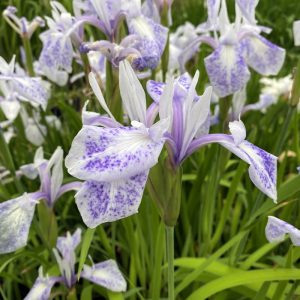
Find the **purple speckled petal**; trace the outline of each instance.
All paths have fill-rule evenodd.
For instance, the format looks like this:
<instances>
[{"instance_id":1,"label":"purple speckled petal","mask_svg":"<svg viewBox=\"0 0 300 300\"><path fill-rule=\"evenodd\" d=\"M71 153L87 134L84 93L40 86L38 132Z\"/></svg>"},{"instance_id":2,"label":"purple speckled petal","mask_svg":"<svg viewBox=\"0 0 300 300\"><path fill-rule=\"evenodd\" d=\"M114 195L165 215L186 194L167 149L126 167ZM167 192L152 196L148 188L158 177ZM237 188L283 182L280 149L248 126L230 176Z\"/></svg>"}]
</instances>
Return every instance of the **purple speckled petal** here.
<instances>
[{"instance_id":1,"label":"purple speckled petal","mask_svg":"<svg viewBox=\"0 0 300 300\"><path fill-rule=\"evenodd\" d=\"M201 147L208 144L213 143L218 143L233 153L246 162L250 165L249 170L248 168L250 178L255 185L259 189L268 196L276 203L277 199L276 181L277 173L277 157L261 149L256 146L245 140L240 142L240 144L236 144L238 141L237 135L234 141L234 137L232 135L222 134L208 134L198 138L193 141L187 151L186 157Z\"/></svg>"},{"instance_id":2,"label":"purple speckled petal","mask_svg":"<svg viewBox=\"0 0 300 300\"><path fill-rule=\"evenodd\" d=\"M141 37L135 41L135 45L131 46L135 48L141 53L141 57L134 60L133 65L136 69L141 70L148 67L152 69L157 67L160 58L166 45L168 29L148 18L141 15L132 19L128 20L129 33Z\"/></svg>"},{"instance_id":3,"label":"purple speckled petal","mask_svg":"<svg viewBox=\"0 0 300 300\"><path fill-rule=\"evenodd\" d=\"M224 97L233 93L239 90L246 84L250 77L250 73L248 69L245 61L242 54L242 48L238 45L223 45L221 44L212 54L205 58L205 64L206 68L210 81L214 88L216 93L221 97Z\"/></svg>"},{"instance_id":4,"label":"purple speckled petal","mask_svg":"<svg viewBox=\"0 0 300 300\"><path fill-rule=\"evenodd\" d=\"M14 91L17 92L19 98L22 100L34 102L41 105L43 109L45 109L47 105L48 100L50 96L50 93L47 87L46 87L41 79L37 77L22 77L12 76L10 79L11 84Z\"/></svg>"},{"instance_id":5,"label":"purple speckled petal","mask_svg":"<svg viewBox=\"0 0 300 300\"><path fill-rule=\"evenodd\" d=\"M88 227L93 228L105 222L112 222L129 216L138 212L138 209L142 198L143 192L147 179L148 171L123 180L107 182L86 181L83 186L75 196L77 206L84 222Z\"/></svg>"},{"instance_id":6,"label":"purple speckled petal","mask_svg":"<svg viewBox=\"0 0 300 300\"><path fill-rule=\"evenodd\" d=\"M276 182L277 172L277 157L267 152L260 148L245 140L238 145L234 142L221 142L220 144L239 157L250 165L249 170L249 175L251 180L256 186L260 190L276 202L277 198Z\"/></svg>"},{"instance_id":7,"label":"purple speckled petal","mask_svg":"<svg viewBox=\"0 0 300 300\"><path fill-rule=\"evenodd\" d=\"M284 62L285 58L285 49L273 44L263 37L259 35L248 35L242 39L241 43L244 50L245 55L245 59L248 65L256 71L261 74L266 76L271 75L277 75L281 68Z\"/></svg>"},{"instance_id":8,"label":"purple speckled petal","mask_svg":"<svg viewBox=\"0 0 300 300\"><path fill-rule=\"evenodd\" d=\"M126 291L127 284L116 263L114 260L109 260L93 265L92 267L85 265L81 273L81 277L86 279L94 283L104 287L112 291L117 292L122 292Z\"/></svg>"},{"instance_id":9,"label":"purple speckled petal","mask_svg":"<svg viewBox=\"0 0 300 300\"><path fill-rule=\"evenodd\" d=\"M165 85L165 83L159 82L157 82L153 80L149 80L148 82L147 80L147 86L146 84L147 91L151 98L157 103L158 103L163 92Z\"/></svg>"},{"instance_id":10,"label":"purple speckled petal","mask_svg":"<svg viewBox=\"0 0 300 300\"><path fill-rule=\"evenodd\" d=\"M17 198L7 201L0 203L0 253L7 253L12 252L26 245L28 237L30 227L34 213L36 201L31 198L31 194L26 193L21 196Z\"/></svg>"},{"instance_id":11,"label":"purple speckled petal","mask_svg":"<svg viewBox=\"0 0 300 300\"><path fill-rule=\"evenodd\" d=\"M269 216L267 225L265 229L266 238L270 243L279 242L283 241L285 238L285 234L289 234L290 237L292 242L295 246L300 246L300 230L299 230L293 226L286 222L275 217L271 216Z\"/></svg>"},{"instance_id":12,"label":"purple speckled petal","mask_svg":"<svg viewBox=\"0 0 300 300\"><path fill-rule=\"evenodd\" d=\"M174 97L180 98L182 97L186 97L188 91L190 87L192 79L190 75L187 73L185 73L178 77L175 82L175 86ZM148 80L146 85L147 91L151 98L158 104L165 88L166 84L162 82L157 82L152 80Z\"/></svg>"},{"instance_id":13,"label":"purple speckled petal","mask_svg":"<svg viewBox=\"0 0 300 300\"><path fill-rule=\"evenodd\" d=\"M66 236L64 236L58 237L56 246L57 248L60 252L63 257L68 259L70 257L70 253L74 252L76 248L79 244L81 240L81 230L79 227L72 235L71 235L68 231Z\"/></svg>"},{"instance_id":14,"label":"purple speckled petal","mask_svg":"<svg viewBox=\"0 0 300 300\"><path fill-rule=\"evenodd\" d=\"M255 15L255 9L259 1L260 0L236 0L236 3L241 11L243 16L246 20L252 24L256 24Z\"/></svg>"},{"instance_id":15,"label":"purple speckled petal","mask_svg":"<svg viewBox=\"0 0 300 300\"><path fill-rule=\"evenodd\" d=\"M74 139L69 153L66 158L65 163L69 173L74 176L83 180L110 181L114 180L125 179L140 172L146 171L156 164L163 145L164 140L154 141L151 136L148 129L144 127L137 128L133 127L105 128L90 126L84 126Z\"/></svg>"},{"instance_id":16,"label":"purple speckled petal","mask_svg":"<svg viewBox=\"0 0 300 300\"><path fill-rule=\"evenodd\" d=\"M50 296L51 290L53 286L58 280L56 277L45 277L39 276L36 280L33 286L27 295L24 299L25 300L48 300Z\"/></svg>"},{"instance_id":17,"label":"purple speckled petal","mask_svg":"<svg viewBox=\"0 0 300 300\"><path fill-rule=\"evenodd\" d=\"M63 70L69 73L72 71L72 66L73 52L72 43L70 37L65 36L63 33L55 32L51 33L47 32L40 35L43 42L43 48L39 58L40 67L45 74L50 80L55 81L56 78L53 78L53 74L56 77L57 70Z\"/></svg>"}]
</instances>

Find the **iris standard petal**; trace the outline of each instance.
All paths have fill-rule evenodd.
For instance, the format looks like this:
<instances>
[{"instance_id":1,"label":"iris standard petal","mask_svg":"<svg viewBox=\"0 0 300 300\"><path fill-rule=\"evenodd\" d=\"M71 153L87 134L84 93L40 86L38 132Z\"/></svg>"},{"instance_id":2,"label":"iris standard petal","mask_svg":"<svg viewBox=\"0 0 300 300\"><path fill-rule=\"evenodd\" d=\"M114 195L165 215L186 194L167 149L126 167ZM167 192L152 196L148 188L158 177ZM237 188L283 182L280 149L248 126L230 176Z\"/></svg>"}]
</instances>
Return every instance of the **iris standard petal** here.
<instances>
[{"instance_id":1,"label":"iris standard petal","mask_svg":"<svg viewBox=\"0 0 300 300\"><path fill-rule=\"evenodd\" d=\"M120 86L120 91L123 103L125 110L129 117L131 121L137 121L146 124L146 98L144 90L142 86L132 68L129 62L125 60L125 61L120 62L119 82Z\"/></svg>"},{"instance_id":2,"label":"iris standard petal","mask_svg":"<svg viewBox=\"0 0 300 300\"><path fill-rule=\"evenodd\" d=\"M48 172L50 176L50 198L51 204L53 204L57 197L57 195L62 184L63 180L63 151L61 147L57 147L57 148L50 159L48 164L47 167L46 172Z\"/></svg>"},{"instance_id":3,"label":"iris standard petal","mask_svg":"<svg viewBox=\"0 0 300 300\"><path fill-rule=\"evenodd\" d=\"M148 171L121 180L106 182L86 181L75 196L77 206L84 222L88 227L93 228L103 223L115 221L129 216L138 212L139 207L148 175Z\"/></svg>"},{"instance_id":4,"label":"iris standard petal","mask_svg":"<svg viewBox=\"0 0 300 300\"><path fill-rule=\"evenodd\" d=\"M79 244L81 240L81 229L79 228L71 235L68 231L66 236L62 236L58 237L56 247L60 252L63 257L64 258L68 259L70 257L70 253L74 251Z\"/></svg>"},{"instance_id":5,"label":"iris standard petal","mask_svg":"<svg viewBox=\"0 0 300 300\"><path fill-rule=\"evenodd\" d=\"M116 263L114 260L109 260L93 265L92 267L85 265L81 273L81 277L86 279L94 283L104 287L112 291L117 292L122 292L126 291L127 284Z\"/></svg>"},{"instance_id":6,"label":"iris standard petal","mask_svg":"<svg viewBox=\"0 0 300 300\"><path fill-rule=\"evenodd\" d=\"M65 163L69 173L74 176L83 180L108 181L113 181L121 179L125 179L148 170L157 163L158 157L162 149L164 140L154 141L150 136L147 128L124 127L114 128L104 128L92 126L84 126L74 139L69 153L66 158Z\"/></svg>"},{"instance_id":7,"label":"iris standard petal","mask_svg":"<svg viewBox=\"0 0 300 300\"><path fill-rule=\"evenodd\" d=\"M260 0L236 0L236 3L241 11L244 17L249 23L254 24L256 23L255 16L255 9L259 1Z\"/></svg>"}]
</instances>

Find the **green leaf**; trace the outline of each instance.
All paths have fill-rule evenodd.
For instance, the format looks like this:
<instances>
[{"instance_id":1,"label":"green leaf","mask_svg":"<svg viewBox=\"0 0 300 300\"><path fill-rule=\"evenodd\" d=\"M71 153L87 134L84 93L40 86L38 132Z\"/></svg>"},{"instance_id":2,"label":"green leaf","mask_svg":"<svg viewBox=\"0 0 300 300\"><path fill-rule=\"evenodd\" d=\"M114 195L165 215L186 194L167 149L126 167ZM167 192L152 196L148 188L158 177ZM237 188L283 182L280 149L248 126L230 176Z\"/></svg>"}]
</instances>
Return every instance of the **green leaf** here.
<instances>
[{"instance_id":1,"label":"green leaf","mask_svg":"<svg viewBox=\"0 0 300 300\"><path fill-rule=\"evenodd\" d=\"M114 292L108 290L107 292L108 298L110 300L123 300L124 298L122 293L118 293Z\"/></svg>"},{"instance_id":2,"label":"green leaf","mask_svg":"<svg viewBox=\"0 0 300 300\"><path fill-rule=\"evenodd\" d=\"M82 290L81 294L80 299L81 300L92 300L92 295L93 285L90 285L86 287Z\"/></svg>"},{"instance_id":3,"label":"green leaf","mask_svg":"<svg viewBox=\"0 0 300 300\"><path fill-rule=\"evenodd\" d=\"M268 269L266 270L261 270L247 271L245 272L241 271L237 271L227 275L214 280L205 285L197 290L186 299L188 300L204 300L209 297L213 295L226 289L257 282L273 281L284 280L296 280L300 279L300 270L292 269Z\"/></svg>"},{"instance_id":4,"label":"green leaf","mask_svg":"<svg viewBox=\"0 0 300 300\"><path fill-rule=\"evenodd\" d=\"M77 276L78 280L80 277L80 275L87 256L96 228L90 229L92 228L88 228L84 235L84 236L81 249L79 264Z\"/></svg>"}]
</instances>

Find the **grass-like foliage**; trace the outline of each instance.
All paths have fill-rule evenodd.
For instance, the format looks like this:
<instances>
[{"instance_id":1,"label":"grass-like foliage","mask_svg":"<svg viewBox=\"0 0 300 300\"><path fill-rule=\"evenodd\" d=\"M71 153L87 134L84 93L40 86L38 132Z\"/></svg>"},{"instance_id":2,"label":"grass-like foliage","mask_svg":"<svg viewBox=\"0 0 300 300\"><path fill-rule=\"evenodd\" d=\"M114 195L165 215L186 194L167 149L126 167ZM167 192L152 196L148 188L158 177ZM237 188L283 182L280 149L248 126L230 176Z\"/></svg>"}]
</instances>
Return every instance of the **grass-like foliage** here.
<instances>
[{"instance_id":1,"label":"grass-like foliage","mask_svg":"<svg viewBox=\"0 0 300 300\"><path fill-rule=\"evenodd\" d=\"M280 222L277 229L270 229L299 239L300 233L294 228L300 228L300 176L297 168L300 164L300 131L299 110L300 72L297 66L300 59L300 48L294 45L293 22L300 18L300 2L296 0L260 0L255 13L257 24L272 28L272 33L259 33L276 45L286 50L285 60L279 72L269 77L276 81L270 84L247 62L250 72L245 91L244 108L257 103L264 94L274 97L272 103L262 108L240 110L234 115L235 94L218 92L219 84L210 70L215 61L205 59L215 50L201 40L193 54L183 65L192 78L200 70L200 77L195 89L203 97L199 99L189 85L184 108L184 122L190 126L205 130L204 121L211 119L209 134L205 132L208 142L194 133L185 150L178 137L177 152L172 148L172 135L176 129L176 115L163 100L177 95L178 90L172 93L172 78L180 74L179 70L168 70L172 34L187 21L196 26L208 19L206 0L174 0L171 7L172 24L168 23L167 1L147 1L162 4L159 11L162 25L169 26L169 35L154 67L152 60L134 60L148 50L134 46L129 55L110 57L113 47L97 46L92 42L109 40L108 35L89 23L83 25L83 40L75 41L71 35L74 58L65 83L53 80L54 70L44 68L47 61L41 59L43 46L40 36L49 26L37 27L30 38L15 31L2 14L10 4L17 8L15 15L31 21L37 16L51 16L50 0L0 0L0 56L8 63L15 54L16 63L23 69L22 78L38 77L49 91L44 103L38 86L28 83L25 97L16 82L0 68L0 253L0 299L17 300L25 298L33 286L42 269L45 281L28 299L45 299L40 292L47 277L60 278L52 287L49 299L111 299L186 299L191 300L300 299L300 247L286 235L282 240L268 241L265 233L268 216L273 216L295 226ZM100 155L102 146L106 149L105 155L117 157L137 146L129 142L136 137L127 132L146 130L147 134L156 126L166 131L172 126L171 118L164 118L171 110L173 114L173 131L168 132L168 140L158 132L151 142L143 140L151 150L160 143L162 148L157 155L158 162L143 168L152 150L141 158L129 160L138 169L128 171L128 177L119 176L128 166L122 165L117 173L113 165L98 168L89 163L90 176L87 171L88 167L79 164L84 146ZM85 138L90 139L94 133L84 134L81 122L92 122L91 112L98 116L106 114L109 108L116 120L107 115L108 122L121 122L123 127L105 128L85 123L97 133L99 128L106 132L88 148ZM154 103L149 92L149 80L166 82L152 123L142 122L144 89L147 108ZM88 62L87 47L107 56L106 66L93 77L89 72L95 70L97 62ZM131 32L130 22L123 15L111 42L118 43ZM89 273L98 263L108 261L109 271L99 266L97 273L110 283L94 282ZM252 146L263 151L262 170L249 151ZM84 216L94 204L103 207L98 211L107 213L101 220L95 215ZM65 241L70 252L64 256L56 241L70 232ZM229 0L227 4L230 22L235 22L235 0ZM272 167L267 164L274 156L278 157L276 179L271 179ZM61 4L73 15L72 0L60 0ZM82 203L96 194L99 199L86 208ZM10 88L8 108L1 105L7 96L3 83ZM20 112L8 118L7 112L15 109L14 105L21 105ZM140 206L129 208L139 195L142 199ZM28 224L29 235L24 245L21 240ZM34 67L38 59L43 72L39 74ZM60 259L74 267L61 268ZM277 203L272 202L272 194L277 188ZM27 201L32 201L32 223L28 206ZM204 116L205 105L198 107L207 98L208 108ZM82 237L77 241L75 232L79 227ZM6 204L19 197L23 198L15 204ZM100 102L103 93L108 109ZM275 79L289 76L286 83ZM243 134L245 128L248 136L236 142ZM198 140L202 147L191 148ZM266 50L257 47L258 56ZM210 84L217 93L211 96ZM119 144L124 139L127 143L119 149ZM254 174L248 174L249 163ZM198 115L203 122L197 126ZM149 71L146 75L140 76L141 71ZM255 59L261 65L269 63ZM51 184L59 188L54 193ZM273 192L267 186L274 184ZM135 174L142 176L133 180ZM214 36L211 30L207 35Z\"/></svg>"}]
</instances>

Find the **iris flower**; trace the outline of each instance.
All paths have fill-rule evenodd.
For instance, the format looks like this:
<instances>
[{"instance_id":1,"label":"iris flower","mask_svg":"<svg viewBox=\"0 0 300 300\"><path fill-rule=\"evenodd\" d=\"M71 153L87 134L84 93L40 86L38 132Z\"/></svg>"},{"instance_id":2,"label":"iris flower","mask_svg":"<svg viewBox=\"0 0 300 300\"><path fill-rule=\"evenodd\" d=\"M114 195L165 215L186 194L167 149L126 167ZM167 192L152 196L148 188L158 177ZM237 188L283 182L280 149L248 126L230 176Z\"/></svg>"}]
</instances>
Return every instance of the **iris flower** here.
<instances>
[{"instance_id":1,"label":"iris flower","mask_svg":"<svg viewBox=\"0 0 300 300\"><path fill-rule=\"evenodd\" d=\"M22 37L26 36L26 37L30 39L35 30L39 27L43 27L45 24L44 20L40 17L39 16L35 17L32 21L29 22L25 17L18 18L16 15L17 11L16 7L12 6L8 6L3 12L2 14L5 19L12 28Z\"/></svg>"},{"instance_id":2,"label":"iris flower","mask_svg":"<svg viewBox=\"0 0 300 300\"><path fill-rule=\"evenodd\" d=\"M3 95L0 99L0 106L8 120L14 120L19 113L21 106L20 101L30 102L34 106L41 106L45 111L50 94L49 87L40 77L30 77L20 68L15 65L15 56L14 56L8 64L1 56L0 59L0 91Z\"/></svg>"},{"instance_id":3,"label":"iris flower","mask_svg":"<svg viewBox=\"0 0 300 300\"><path fill-rule=\"evenodd\" d=\"M107 36L108 40L97 41L90 43L84 43L81 47L81 52L87 52L91 50L101 51L114 66L118 66L120 61L128 57L132 57L132 66L137 70L141 71L147 68L155 69L158 65L166 44L168 29L158 23L154 20L144 15L141 3L137 0L129 1L120 0L116 2L107 0L102 2L91 1L92 6L96 12L98 19L98 23L93 19L93 15L89 15L80 19L99 27ZM117 21L119 21L121 15L126 17L126 22L128 27L129 35L125 37L117 44L115 40L115 33ZM99 26L99 21L103 25Z\"/></svg>"},{"instance_id":4,"label":"iris flower","mask_svg":"<svg viewBox=\"0 0 300 300\"><path fill-rule=\"evenodd\" d=\"M71 289L76 284L77 276L75 272L75 267L76 259L75 250L81 240L81 230L77 229L72 236L69 231L65 237L58 237L56 247L53 251L57 261L60 270L61 276L44 276L41 267L39 271L39 275L30 291L27 295L24 300L41 299L49 299L52 287L57 283L63 283L67 288ZM113 260L107 260L97 264L93 264L92 266L84 265L80 277L88 280L96 284L104 287L112 291L117 292L126 291L126 282L118 268L117 263Z\"/></svg>"},{"instance_id":5,"label":"iris flower","mask_svg":"<svg viewBox=\"0 0 300 300\"><path fill-rule=\"evenodd\" d=\"M68 75L72 70L72 62L74 53L73 44L79 47L81 40L81 32L79 29L83 22L78 22L71 14L67 12L63 5L56 1L51 1L50 4L52 8L52 18L45 16L49 29L43 32L40 37L43 43L43 47L39 59L39 66L40 72L44 74L47 78L61 86L66 84L68 79Z\"/></svg>"},{"instance_id":6,"label":"iris flower","mask_svg":"<svg viewBox=\"0 0 300 300\"><path fill-rule=\"evenodd\" d=\"M63 160L63 152L59 146L48 161L43 158L43 151L40 147L36 152L33 163L26 165L21 168L22 173L30 177L34 177L34 175L38 173L41 183L40 189L38 191L31 193L26 193L16 198L0 203L0 253L7 253L12 252L26 245L31 224L36 206L40 200L45 201L46 205L51 208L53 207L57 199L70 190L77 190L81 187L81 182L72 182L63 185L63 170L62 166Z\"/></svg>"},{"instance_id":7,"label":"iris flower","mask_svg":"<svg viewBox=\"0 0 300 300\"><path fill-rule=\"evenodd\" d=\"M65 161L69 173L78 178L85 181L82 187L75 196L77 206L86 225L93 228L102 223L113 221L129 216L137 212L150 168L155 165L165 142L174 168L178 167L186 158L202 146L211 143L219 143L249 164L249 175L254 184L262 191L276 201L276 168L277 158L245 140L246 132L244 125L240 120L230 123L231 135L223 134L208 134L209 126L210 101L212 88L208 87L202 96L198 96L194 90L199 76L198 71L192 81L187 73L176 80L171 79L167 84L152 81L148 81L147 90L155 102L146 110L146 99L143 89L128 61L122 61L120 65L120 89L124 109L131 121L131 126L123 126L116 121L107 106L93 74L90 74L90 83L95 94L109 116L102 116L96 113L83 111L83 127L74 139L69 153ZM160 119L154 124L158 114Z\"/></svg>"},{"instance_id":8,"label":"iris flower","mask_svg":"<svg viewBox=\"0 0 300 300\"><path fill-rule=\"evenodd\" d=\"M257 72L263 75L276 75L282 67L285 57L285 50L273 44L263 37L260 33L263 32L269 33L271 29L256 25L255 14L255 8L258 2L257 0L252 0L246 1L240 0L236 0L236 16L235 23L230 23L225 0L207 0L208 16L208 22L202 27L209 32L213 32L214 37L202 36L198 37L190 46L191 50L199 42L205 43L213 48L213 52L204 59L206 69L212 85L219 96L222 97L232 94L244 87L250 77L248 66L252 68Z\"/></svg>"}]
</instances>

